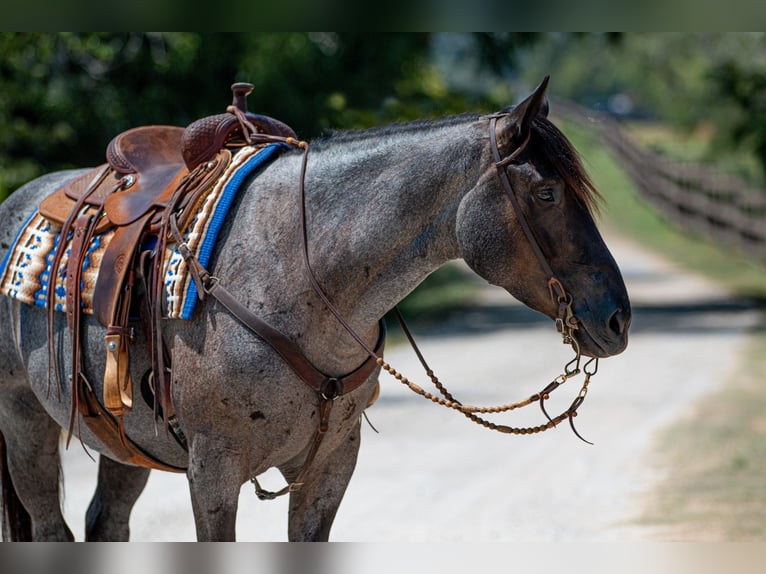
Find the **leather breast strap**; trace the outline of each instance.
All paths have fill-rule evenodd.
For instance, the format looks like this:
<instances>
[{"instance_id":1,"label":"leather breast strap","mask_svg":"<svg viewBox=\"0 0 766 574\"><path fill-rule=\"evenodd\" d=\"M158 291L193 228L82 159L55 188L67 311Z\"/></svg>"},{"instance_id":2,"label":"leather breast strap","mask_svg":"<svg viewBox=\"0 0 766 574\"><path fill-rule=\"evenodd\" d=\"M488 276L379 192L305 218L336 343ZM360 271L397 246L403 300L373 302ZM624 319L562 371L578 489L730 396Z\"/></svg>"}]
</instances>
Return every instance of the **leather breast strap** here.
<instances>
[{"instance_id":1,"label":"leather breast strap","mask_svg":"<svg viewBox=\"0 0 766 574\"><path fill-rule=\"evenodd\" d=\"M374 356L370 356L355 370L345 375L336 377L325 374L316 368L305 356L293 341L254 314L237 300L233 294L220 284L219 280L208 272L200 263L184 242L173 217L170 223L171 232L181 255L186 261L192 276L196 283L199 296L210 295L220 303L243 325L271 346L302 381L317 392L331 400L354 390L366 381L378 365ZM382 318L379 322L379 334L374 353L380 357L383 350L386 333L385 323Z\"/></svg>"},{"instance_id":2,"label":"leather breast strap","mask_svg":"<svg viewBox=\"0 0 766 574\"><path fill-rule=\"evenodd\" d=\"M222 304L239 321L271 346L307 385L326 398L333 399L354 390L367 380L377 366L374 358L370 356L355 370L340 377L329 376L321 372L307 359L293 342L281 333L254 315L240 304L219 282L215 281L210 286L207 292ZM382 353L386 331L385 324L382 319L379 323L379 336L375 349L378 354Z\"/></svg>"},{"instance_id":3,"label":"leather breast strap","mask_svg":"<svg viewBox=\"0 0 766 574\"><path fill-rule=\"evenodd\" d=\"M335 399L354 390L366 382L379 365L377 357L382 355L386 333L385 323L382 318L379 322L379 333L374 353L370 354L362 364L350 373L338 377L327 375L316 368L305 356L293 341L254 314L242 304L213 276L202 266L183 240L176 223L174 215L170 217L170 230L180 253L186 261L201 299L206 294L211 296L224 306L241 324L271 346L300 379L317 393L320 400L320 417L314 437L302 467L294 480L280 490L271 492L262 488L254 476L251 480L255 486L256 495L262 500L271 500L283 495L300 489L329 427L330 414Z\"/></svg>"}]
</instances>

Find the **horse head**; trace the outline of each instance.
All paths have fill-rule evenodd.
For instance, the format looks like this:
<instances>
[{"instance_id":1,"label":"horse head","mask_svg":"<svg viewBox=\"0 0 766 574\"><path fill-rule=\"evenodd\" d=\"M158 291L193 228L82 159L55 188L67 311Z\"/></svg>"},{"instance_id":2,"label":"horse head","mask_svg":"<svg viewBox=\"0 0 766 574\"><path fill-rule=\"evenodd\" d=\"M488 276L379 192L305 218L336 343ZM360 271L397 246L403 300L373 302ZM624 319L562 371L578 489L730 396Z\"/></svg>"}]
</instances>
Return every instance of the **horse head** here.
<instances>
[{"instance_id":1,"label":"horse head","mask_svg":"<svg viewBox=\"0 0 766 574\"><path fill-rule=\"evenodd\" d=\"M520 103L488 117L487 153L495 159L473 189L464 197L458 210L457 235L461 256L472 269L491 283L502 287L527 306L569 326L565 328L583 354L595 357L607 357L625 350L631 315L630 303L620 271L597 229L593 214L600 196L583 168L577 153L563 134L547 117L546 78L534 92Z\"/></svg>"}]
</instances>

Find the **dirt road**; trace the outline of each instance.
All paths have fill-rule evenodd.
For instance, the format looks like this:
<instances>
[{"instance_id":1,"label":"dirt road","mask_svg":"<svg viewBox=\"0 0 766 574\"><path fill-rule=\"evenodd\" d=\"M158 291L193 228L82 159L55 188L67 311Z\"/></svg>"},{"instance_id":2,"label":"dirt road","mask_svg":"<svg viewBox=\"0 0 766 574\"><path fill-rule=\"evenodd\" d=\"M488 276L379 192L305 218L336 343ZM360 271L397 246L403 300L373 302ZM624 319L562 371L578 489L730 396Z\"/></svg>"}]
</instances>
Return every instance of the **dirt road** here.
<instances>
[{"instance_id":1,"label":"dirt road","mask_svg":"<svg viewBox=\"0 0 766 574\"><path fill-rule=\"evenodd\" d=\"M593 447L578 440L565 424L543 434L522 437L503 435L478 427L460 415L426 402L386 375L382 380L381 397L368 413L379 434L365 424L357 469L332 530L333 541L633 541L650 539L650 532L634 523L644 498L657 478L646 463L658 430L681 415L691 402L723 384L737 366L749 329L759 316L715 286L617 237L609 237L607 241L623 271L634 307L632 338L625 354L602 362L576 422L581 435L595 443ZM508 296L488 287L480 305L417 338L432 367L455 395L466 404L494 405L515 401L536 392L558 374L570 356L551 323L510 300ZM195 540L194 529L185 477L155 472L134 511L131 523L133 540ZM285 541L287 500L259 502L247 484L240 495L238 539L248 541ZM76 446L64 454L66 489L65 513L78 538L82 540L84 513L95 484L96 466ZM425 387L427 382L412 352L402 346L386 350L387 361ZM497 422L515 426L540 425L543 416L532 406L529 411L497 418ZM575 380L556 391L548 412L562 412L580 389ZM282 487L277 473L266 473L266 486Z\"/></svg>"}]
</instances>

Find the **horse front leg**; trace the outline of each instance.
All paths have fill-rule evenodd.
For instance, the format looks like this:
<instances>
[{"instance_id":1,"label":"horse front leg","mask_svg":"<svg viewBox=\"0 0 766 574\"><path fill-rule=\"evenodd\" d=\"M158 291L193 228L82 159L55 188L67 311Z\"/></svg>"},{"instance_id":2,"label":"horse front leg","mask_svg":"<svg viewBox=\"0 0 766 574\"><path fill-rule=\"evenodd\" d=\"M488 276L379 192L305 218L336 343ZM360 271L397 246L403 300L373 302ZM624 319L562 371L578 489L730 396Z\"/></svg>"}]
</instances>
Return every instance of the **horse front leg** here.
<instances>
[{"instance_id":1,"label":"horse front leg","mask_svg":"<svg viewBox=\"0 0 766 574\"><path fill-rule=\"evenodd\" d=\"M328 541L331 527L355 467L360 443L360 424L358 420L353 428L338 447L322 459L317 459L312 463L311 471L300 489L290 494L288 530L289 541ZM288 481L293 473L283 471Z\"/></svg>"},{"instance_id":2,"label":"horse front leg","mask_svg":"<svg viewBox=\"0 0 766 574\"><path fill-rule=\"evenodd\" d=\"M202 434L196 434L192 440L190 448L190 465L187 473L198 541L235 541L235 533L238 498L243 479L241 455L223 439L210 437Z\"/></svg>"},{"instance_id":3,"label":"horse front leg","mask_svg":"<svg viewBox=\"0 0 766 574\"><path fill-rule=\"evenodd\" d=\"M128 541L130 533L129 524L130 514L135 503L145 487L150 473L149 469L119 463L103 455L99 458L99 466L97 488L86 513L86 541Z\"/></svg>"}]
</instances>

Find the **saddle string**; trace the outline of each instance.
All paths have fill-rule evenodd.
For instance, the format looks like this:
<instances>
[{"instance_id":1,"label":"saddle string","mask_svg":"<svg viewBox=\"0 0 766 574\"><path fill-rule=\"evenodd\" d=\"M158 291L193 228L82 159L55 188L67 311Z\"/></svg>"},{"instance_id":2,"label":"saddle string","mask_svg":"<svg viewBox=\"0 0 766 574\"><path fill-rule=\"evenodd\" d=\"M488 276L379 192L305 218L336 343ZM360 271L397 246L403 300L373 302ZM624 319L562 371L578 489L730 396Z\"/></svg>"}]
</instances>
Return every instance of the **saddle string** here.
<instances>
[{"instance_id":1,"label":"saddle string","mask_svg":"<svg viewBox=\"0 0 766 574\"><path fill-rule=\"evenodd\" d=\"M71 237L72 241L87 244L94 234L104 200L95 205L95 214L88 211L87 202L109 174L109 169L106 167L95 175L79 198L59 231L57 247L51 262L46 295L48 360L46 397L50 395L51 373L56 385L58 400L61 401L61 382L54 333L54 320L56 283L60 270L61 264ZM72 371L69 376L71 403L66 442L68 448L76 426L81 445L90 458L93 458L85 447L81 434L80 420L76 415L80 408L82 389L83 384L91 387L82 369L82 358L80 352L81 337L77 315L80 313L80 275L86 250L71 249L71 258L76 253L80 254L80 261L69 260L66 271L67 295L67 320L70 337ZM116 190L122 183L118 182L113 189Z\"/></svg>"},{"instance_id":2,"label":"saddle string","mask_svg":"<svg viewBox=\"0 0 766 574\"><path fill-rule=\"evenodd\" d=\"M76 420L77 431L81 444L85 447L81 437L81 427L80 418L76 416L80 409L80 392L76 391L83 383L89 385L84 373L80 348L82 338L79 318L81 299L81 272L86 255L86 249L78 247L78 245L88 245L95 231L98 216L91 214L83 214L78 217L74 225L72 247L67 265L66 293L67 301L67 317L71 343L71 365L72 371L69 377L70 389L72 397L66 446L70 444Z\"/></svg>"},{"instance_id":3,"label":"saddle string","mask_svg":"<svg viewBox=\"0 0 766 574\"><path fill-rule=\"evenodd\" d=\"M152 370L157 374L154 378L155 390L154 396L155 428L156 433L156 427L158 411L162 411L163 424L164 428L169 429L169 422L171 399L170 383L166 374L166 363L163 351L165 345L161 327L162 319L161 303L163 299L164 287L164 275L161 271L161 267L156 267L151 276L151 294L153 303L150 315L151 331L153 337ZM155 249L156 257L162 258L167 246L168 234L165 230L169 230L169 222L171 215L177 208L179 202L193 177L195 170L186 175L171 197L162 213L160 221L160 231ZM204 169L203 165L200 169Z\"/></svg>"},{"instance_id":4,"label":"saddle string","mask_svg":"<svg viewBox=\"0 0 766 574\"><path fill-rule=\"evenodd\" d=\"M48 361L46 397L50 395L51 379L51 370L56 384L58 400L61 400L61 384L56 356L54 333L55 287L61 262L66 252L70 235L73 231L72 227L86 204L88 198L93 194L109 172L108 168L103 168L89 184L86 190L74 205L72 211L64 222L58 236L58 242L56 251L52 260L48 278L48 285L46 295L47 322Z\"/></svg>"}]
</instances>

